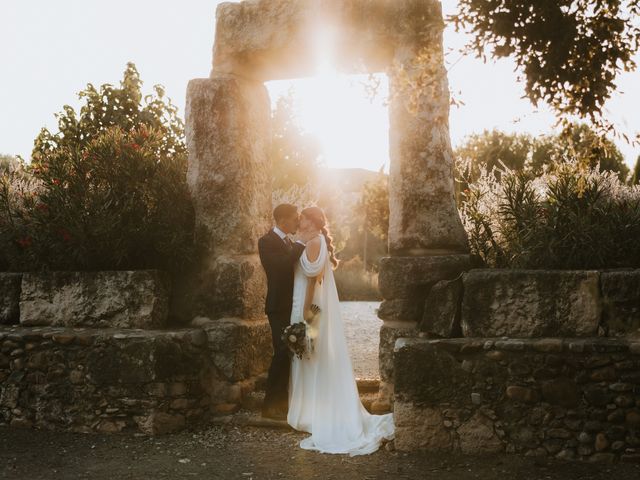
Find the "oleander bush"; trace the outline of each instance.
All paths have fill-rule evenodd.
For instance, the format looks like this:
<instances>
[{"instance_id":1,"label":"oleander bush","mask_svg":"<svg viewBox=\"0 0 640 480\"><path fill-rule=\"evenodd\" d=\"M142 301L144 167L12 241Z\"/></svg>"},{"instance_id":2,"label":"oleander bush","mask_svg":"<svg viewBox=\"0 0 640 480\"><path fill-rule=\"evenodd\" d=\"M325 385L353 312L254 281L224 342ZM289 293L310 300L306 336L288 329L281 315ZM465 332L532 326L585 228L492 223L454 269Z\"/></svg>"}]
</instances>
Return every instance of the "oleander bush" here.
<instances>
[{"instance_id":1,"label":"oleander bush","mask_svg":"<svg viewBox=\"0 0 640 480\"><path fill-rule=\"evenodd\" d=\"M9 270L94 270L155 268L177 271L189 264L195 254L194 237L194 213L186 182L187 157L182 123L176 109L164 95L161 87L156 86L154 94L143 97L141 90L142 83L133 64L128 64L119 88L107 84L98 89L89 84L78 96L85 101L78 115L69 105L57 116L59 131L53 134L44 128L36 139L31 163L20 162L3 173L0 182L0 267Z\"/></svg>"},{"instance_id":2,"label":"oleander bush","mask_svg":"<svg viewBox=\"0 0 640 480\"><path fill-rule=\"evenodd\" d=\"M460 205L460 214L468 235L472 252L480 257L487 266L506 268L561 269L594 269L628 267L640 268L640 186L624 184L614 171L599 171L599 166L585 166L583 161L569 160L546 167L540 176L528 171L517 171L506 168L488 170L482 166L479 177L469 182Z\"/></svg>"}]
</instances>

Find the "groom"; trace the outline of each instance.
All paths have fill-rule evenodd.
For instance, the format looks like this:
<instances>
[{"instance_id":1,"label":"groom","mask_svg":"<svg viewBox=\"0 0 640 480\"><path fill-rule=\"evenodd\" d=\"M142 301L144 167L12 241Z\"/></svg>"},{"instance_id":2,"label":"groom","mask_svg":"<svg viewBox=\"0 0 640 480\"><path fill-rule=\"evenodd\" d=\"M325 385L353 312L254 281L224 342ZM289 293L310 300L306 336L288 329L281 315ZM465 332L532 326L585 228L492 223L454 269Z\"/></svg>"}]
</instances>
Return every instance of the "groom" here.
<instances>
[{"instance_id":1,"label":"groom","mask_svg":"<svg viewBox=\"0 0 640 480\"><path fill-rule=\"evenodd\" d=\"M267 291L265 311L268 317L272 333L273 355L268 374L265 397L262 409L262 417L286 421L288 406L288 389L290 365L290 357L287 347L281 338L284 328L289 325L292 306L294 271L294 267L305 248L303 241L292 242L287 235L295 233L298 229L299 219L297 208L289 204L280 204L273 211L275 226L258 240L258 248L261 262L266 273L267 281Z\"/></svg>"}]
</instances>

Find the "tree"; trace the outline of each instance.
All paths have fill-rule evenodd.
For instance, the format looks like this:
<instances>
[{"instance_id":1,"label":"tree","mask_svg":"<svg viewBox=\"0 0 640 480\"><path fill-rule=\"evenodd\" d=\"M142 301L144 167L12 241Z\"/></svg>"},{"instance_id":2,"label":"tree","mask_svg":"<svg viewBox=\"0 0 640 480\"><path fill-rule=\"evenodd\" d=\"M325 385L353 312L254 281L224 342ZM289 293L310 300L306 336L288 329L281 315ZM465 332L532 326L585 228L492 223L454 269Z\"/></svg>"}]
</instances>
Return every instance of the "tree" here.
<instances>
[{"instance_id":1,"label":"tree","mask_svg":"<svg viewBox=\"0 0 640 480\"><path fill-rule=\"evenodd\" d=\"M91 83L77 95L85 101L78 115L70 105L65 105L62 112L55 115L58 120L59 131L54 134L44 127L36 139L32 155L33 161L37 163L41 158L49 153L65 149L72 151L84 148L96 137L111 127L117 126L125 132L143 125L159 132L163 138L159 154L179 157L183 159L182 164L186 174L186 146L184 142L184 124L178 113L177 107L166 98L164 88L159 85L154 85L154 95L142 95L142 82L134 63L128 63L119 88L109 84L103 84L98 91Z\"/></svg>"},{"instance_id":2,"label":"tree","mask_svg":"<svg viewBox=\"0 0 640 480\"><path fill-rule=\"evenodd\" d=\"M636 185L640 184L640 154L636 160L635 166L633 171L633 175L631 179L631 185Z\"/></svg>"},{"instance_id":3,"label":"tree","mask_svg":"<svg viewBox=\"0 0 640 480\"><path fill-rule=\"evenodd\" d=\"M294 95L291 89L286 96L279 97L272 112L272 140L271 153L274 190L288 190L294 186L303 187L310 183L315 183L320 160L321 150L319 143L313 136L305 132L297 125L294 108Z\"/></svg>"},{"instance_id":4,"label":"tree","mask_svg":"<svg viewBox=\"0 0 640 480\"><path fill-rule=\"evenodd\" d=\"M154 86L155 95L142 96L142 82L134 65L129 63L118 88L106 83L97 89L90 84L78 96L85 101L78 114L68 105L58 115L58 132L42 129L35 141L31 164L25 167L27 176L18 170L15 175L0 177L0 251L10 252L7 262L10 268L20 270L43 269L86 270L158 268L178 272L189 265L194 253L194 212L186 182L187 161L182 120L160 86Z\"/></svg>"},{"instance_id":5,"label":"tree","mask_svg":"<svg viewBox=\"0 0 640 480\"><path fill-rule=\"evenodd\" d=\"M535 106L541 101L548 104L561 116L574 115L595 120L601 117L604 104L615 89L615 79L620 72L636 68L632 58L640 46L640 30L637 19L640 14L640 0L501 0L495 1L459 0L457 13L448 18L458 31L464 30L472 34L472 38L467 47L484 59L488 50L493 58L512 57L526 80L525 93Z\"/></svg>"},{"instance_id":6,"label":"tree","mask_svg":"<svg viewBox=\"0 0 640 480\"><path fill-rule=\"evenodd\" d=\"M4 154L0 154L0 175L1 175L17 165L18 161L14 156Z\"/></svg>"},{"instance_id":7,"label":"tree","mask_svg":"<svg viewBox=\"0 0 640 480\"><path fill-rule=\"evenodd\" d=\"M356 217L361 220L359 227L360 232L364 237L362 244L366 250L370 248L368 237L369 232L376 237L386 246L388 242L389 216L389 181L388 177L381 168L375 180L367 182L364 186L361 198L356 207ZM373 257L372 252L370 251L362 255L365 260L365 267Z\"/></svg>"},{"instance_id":8,"label":"tree","mask_svg":"<svg viewBox=\"0 0 640 480\"><path fill-rule=\"evenodd\" d=\"M463 144L456 149L457 165L457 195L459 200L459 191L466 189L468 181L476 181L480 165L486 166L488 170L492 170L494 166L500 168L503 163L509 169L518 171L527 170L537 174L541 173L544 165L553 165L565 162L570 159L579 159L592 168L599 162L601 171L615 171L621 180L625 180L630 171L624 161L624 157L614 143L598 134L595 130L585 124L570 124L562 133L545 135L535 138L528 134L510 134L494 130L468 136ZM501 175L496 171L498 180Z\"/></svg>"},{"instance_id":9,"label":"tree","mask_svg":"<svg viewBox=\"0 0 640 480\"><path fill-rule=\"evenodd\" d=\"M473 134L468 137L463 145L456 150L457 156L463 158L472 158L475 163L480 163L485 165L490 169L495 166L500 167L502 163L511 169L520 170L524 168L533 147L533 141L530 135L526 134L509 134L495 129L492 131L485 130L482 134Z\"/></svg>"},{"instance_id":10,"label":"tree","mask_svg":"<svg viewBox=\"0 0 640 480\"><path fill-rule=\"evenodd\" d=\"M600 135L586 124L570 124L561 135L544 136L536 140L532 154L530 168L537 173L542 172L542 165L558 163L570 158L578 158L592 169L600 162L600 171L611 171L616 172L621 180L625 181L630 170L625 163L623 154L612 141Z\"/></svg>"}]
</instances>

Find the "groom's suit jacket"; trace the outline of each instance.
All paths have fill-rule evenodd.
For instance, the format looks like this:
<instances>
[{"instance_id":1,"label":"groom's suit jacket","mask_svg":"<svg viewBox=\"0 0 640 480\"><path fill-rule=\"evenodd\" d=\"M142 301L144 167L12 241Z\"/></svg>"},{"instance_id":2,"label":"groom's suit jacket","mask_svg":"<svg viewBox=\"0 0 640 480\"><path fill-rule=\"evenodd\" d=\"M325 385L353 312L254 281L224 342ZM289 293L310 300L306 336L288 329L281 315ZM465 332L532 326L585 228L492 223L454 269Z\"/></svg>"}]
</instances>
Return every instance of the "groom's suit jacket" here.
<instances>
[{"instance_id":1,"label":"groom's suit jacket","mask_svg":"<svg viewBox=\"0 0 640 480\"><path fill-rule=\"evenodd\" d=\"M305 247L299 243L281 239L275 231L271 230L259 239L258 244L259 256L267 277L267 293L265 305L265 311L266 315L275 314L290 315L292 306L294 271L295 262L299 259Z\"/></svg>"}]
</instances>

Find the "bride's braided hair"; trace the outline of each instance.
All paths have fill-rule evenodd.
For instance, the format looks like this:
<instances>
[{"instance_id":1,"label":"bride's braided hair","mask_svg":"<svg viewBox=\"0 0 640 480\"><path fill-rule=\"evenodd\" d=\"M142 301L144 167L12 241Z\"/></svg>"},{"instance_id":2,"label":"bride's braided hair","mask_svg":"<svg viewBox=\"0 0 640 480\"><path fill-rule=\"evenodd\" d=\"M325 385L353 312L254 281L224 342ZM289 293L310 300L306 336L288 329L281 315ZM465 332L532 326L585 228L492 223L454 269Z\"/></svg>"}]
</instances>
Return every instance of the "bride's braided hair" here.
<instances>
[{"instance_id":1,"label":"bride's braided hair","mask_svg":"<svg viewBox=\"0 0 640 480\"><path fill-rule=\"evenodd\" d=\"M302 210L301 214L313 222L315 226L319 229L325 238L330 259L334 269L338 268L339 261L335 255L335 248L333 243L333 239L327 225L327 220L323 210L315 206L309 207Z\"/></svg>"}]
</instances>

